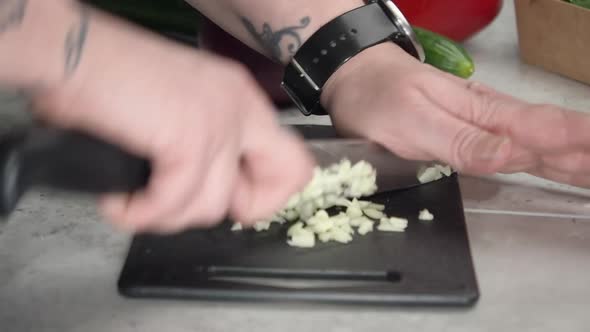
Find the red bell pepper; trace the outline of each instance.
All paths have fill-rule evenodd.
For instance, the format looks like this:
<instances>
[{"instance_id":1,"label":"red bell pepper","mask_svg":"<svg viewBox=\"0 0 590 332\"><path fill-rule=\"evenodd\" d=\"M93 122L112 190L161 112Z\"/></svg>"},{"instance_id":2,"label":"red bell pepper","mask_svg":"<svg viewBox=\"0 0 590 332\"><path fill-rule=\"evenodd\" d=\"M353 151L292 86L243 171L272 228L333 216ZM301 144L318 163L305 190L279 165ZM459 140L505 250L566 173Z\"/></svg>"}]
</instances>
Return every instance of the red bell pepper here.
<instances>
[{"instance_id":1,"label":"red bell pepper","mask_svg":"<svg viewBox=\"0 0 590 332\"><path fill-rule=\"evenodd\" d=\"M394 0L394 2L404 14L411 24L436 32L457 41L464 41L483 29L495 19L501 9L503 2L502 0Z\"/></svg>"}]
</instances>

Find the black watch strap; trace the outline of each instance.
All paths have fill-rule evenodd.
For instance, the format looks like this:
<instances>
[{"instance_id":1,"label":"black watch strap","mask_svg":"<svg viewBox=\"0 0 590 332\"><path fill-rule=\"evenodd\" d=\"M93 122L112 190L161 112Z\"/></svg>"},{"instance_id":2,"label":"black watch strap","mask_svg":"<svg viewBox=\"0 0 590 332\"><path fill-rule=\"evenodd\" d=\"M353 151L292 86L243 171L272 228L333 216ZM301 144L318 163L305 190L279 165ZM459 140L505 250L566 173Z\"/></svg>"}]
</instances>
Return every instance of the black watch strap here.
<instances>
[{"instance_id":1,"label":"black watch strap","mask_svg":"<svg viewBox=\"0 0 590 332\"><path fill-rule=\"evenodd\" d=\"M336 70L348 60L369 47L388 41L393 41L413 56L419 58L418 51L408 36L399 29L394 22L395 18L391 16L381 2L377 1L350 11L336 18L323 26L302 45L285 69L282 86L294 102L305 115L315 114L319 115L327 114L320 103L322 88Z\"/></svg>"}]
</instances>

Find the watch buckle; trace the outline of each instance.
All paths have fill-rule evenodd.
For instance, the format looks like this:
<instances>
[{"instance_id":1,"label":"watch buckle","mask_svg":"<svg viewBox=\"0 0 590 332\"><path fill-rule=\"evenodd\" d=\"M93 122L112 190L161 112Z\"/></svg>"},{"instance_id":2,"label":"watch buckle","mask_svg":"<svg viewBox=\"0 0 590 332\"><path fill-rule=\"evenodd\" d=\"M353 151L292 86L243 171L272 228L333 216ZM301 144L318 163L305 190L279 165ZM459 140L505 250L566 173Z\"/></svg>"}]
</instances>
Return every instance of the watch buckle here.
<instances>
[{"instance_id":1,"label":"watch buckle","mask_svg":"<svg viewBox=\"0 0 590 332\"><path fill-rule=\"evenodd\" d=\"M281 83L281 88L283 89L293 102L305 116L308 116L312 114L311 110L308 110L301 100L300 99L291 89L284 81L282 82Z\"/></svg>"}]
</instances>

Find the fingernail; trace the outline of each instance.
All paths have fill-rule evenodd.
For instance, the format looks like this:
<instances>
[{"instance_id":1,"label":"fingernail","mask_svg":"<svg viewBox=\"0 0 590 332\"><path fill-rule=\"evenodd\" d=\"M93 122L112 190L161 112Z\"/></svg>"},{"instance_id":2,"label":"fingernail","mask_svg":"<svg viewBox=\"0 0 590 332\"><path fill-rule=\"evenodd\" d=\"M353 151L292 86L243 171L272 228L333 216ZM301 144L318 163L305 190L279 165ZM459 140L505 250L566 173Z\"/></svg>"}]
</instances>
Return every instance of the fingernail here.
<instances>
[{"instance_id":1,"label":"fingernail","mask_svg":"<svg viewBox=\"0 0 590 332\"><path fill-rule=\"evenodd\" d=\"M510 140L506 138L501 138L495 137L490 135L489 137L481 140L476 144L475 148L476 158L482 161L488 162L502 159L506 158L509 154Z\"/></svg>"}]
</instances>

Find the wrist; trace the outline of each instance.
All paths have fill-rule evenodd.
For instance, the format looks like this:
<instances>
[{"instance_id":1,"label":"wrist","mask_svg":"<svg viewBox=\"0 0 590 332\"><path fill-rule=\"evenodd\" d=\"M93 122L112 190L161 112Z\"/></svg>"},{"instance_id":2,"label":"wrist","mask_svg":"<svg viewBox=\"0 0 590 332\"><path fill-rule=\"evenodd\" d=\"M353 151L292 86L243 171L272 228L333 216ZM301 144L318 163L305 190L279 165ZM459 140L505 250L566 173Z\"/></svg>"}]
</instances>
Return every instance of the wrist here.
<instances>
[{"instance_id":1,"label":"wrist","mask_svg":"<svg viewBox=\"0 0 590 332\"><path fill-rule=\"evenodd\" d=\"M402 53L400 48L409 55L422 61L424 57L423 50L409 24L391 0L369 1L366 5L344 13L321 28L300 48L284 71L282 86L285 91L305 115L315 114L320 115L328 114L325 106L330 100L330 90L341 90L337 88L332 89L328 86L328 92L324 95L328 82L333 87L339 87L340 77L350 77L351 70L355 70L357 64L371 70L375 66L364 66L367 62L358 60L376 59L389 60L383 56L381 50L389 47L396 52Z\"/></svg>"},{"instance_id":2,"label":"wrist","mask_svg":"<svg viewBox=\"0 0 590 332\"><path fill-rule=\"evenodd\" d=\"M417 63L417 60L393 42L385 42L367 49L353 57L336 70L324 86L320 100L323 107L333 116L337 101L345 94L349 100L356 93L367 93L372 90L366 88L367 80L367 71L371 68L385 66L392 70L387 71L387 76L394 72L398 75L405 75L408 68L412 67L411 64ZM381 79L376 76L370 76L369 81L378 81Z\"/></svg>"}]
</instances>

